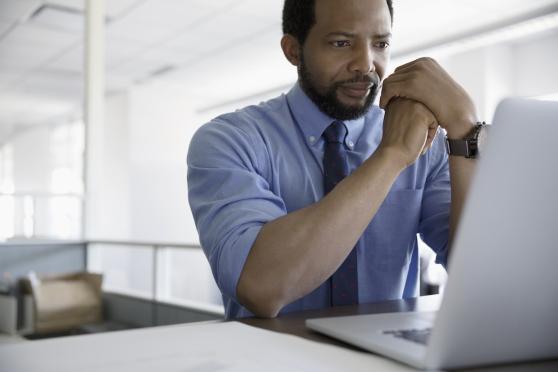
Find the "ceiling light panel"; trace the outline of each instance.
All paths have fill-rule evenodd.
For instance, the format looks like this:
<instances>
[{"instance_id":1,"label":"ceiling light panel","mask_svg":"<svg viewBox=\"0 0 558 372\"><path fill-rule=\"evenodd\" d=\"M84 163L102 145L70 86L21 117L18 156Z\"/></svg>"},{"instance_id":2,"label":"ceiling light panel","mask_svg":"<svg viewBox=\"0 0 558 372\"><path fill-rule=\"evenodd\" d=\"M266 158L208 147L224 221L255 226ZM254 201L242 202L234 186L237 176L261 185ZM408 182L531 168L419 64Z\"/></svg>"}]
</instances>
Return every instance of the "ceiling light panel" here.
<instances>
[{"instance_id":1,"label":"ceiling light panel","mask_svg":"<svg viewBox=\"0 0 558 372\"><path fill-rule=\"evenodd\" d=\"M85 0L47 0L44 2L48 5L52 5L59 8L64 8L75 11L76 12L82 13L84 12L85 4ZM107 2L109 3L113 0L109 0Z\"/></svg>"},{"instance_id":2,"label":"ceiling light panel","mask_svg":"<svg viewBox=\"0 0 558 372\"><path fill-rule=\"evenodd\" d=\"M0 20L11 22L25 21L37 8L41 5L42 1L36 0L0 0Z\"/></svg>"},{"instance_id":3,"label":"ceiling light panel","mask_svg":"<svg viewBox=\"0 0 558 372\"><path fill-rule=\"evenodd\" d=\"M106 15L109 19L118 17L124 13L138 3L138 0L106 0L105 5ZM83 13L85 8L85 0L46 0L45 3L47 4L69 8L77 10Z\"/></svg>"},{"instance_id":4,"label":"ceiling light panel","mask_svg":"<svg viewBox=\"0 0 558 372\"><path fill-rule=\"evenodd\" d=\"M81 11L70 8L66 8L55 6L43 6L34 14L30 20L34 24L46 28L56 30L60 30L72 33L76 35L83 35L84 29L84 21L85 23L84 15Z\"/></svg>"}]
</instances>

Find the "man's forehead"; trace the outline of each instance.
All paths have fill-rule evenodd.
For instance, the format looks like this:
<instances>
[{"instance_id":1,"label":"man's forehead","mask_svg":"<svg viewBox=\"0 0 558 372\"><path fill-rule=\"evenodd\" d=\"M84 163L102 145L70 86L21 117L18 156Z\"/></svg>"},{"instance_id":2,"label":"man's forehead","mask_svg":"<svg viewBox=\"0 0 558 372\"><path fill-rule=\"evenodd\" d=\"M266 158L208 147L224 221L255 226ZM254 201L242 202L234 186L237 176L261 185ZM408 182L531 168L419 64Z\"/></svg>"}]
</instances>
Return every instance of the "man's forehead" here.
<instances>
[{"instance_id":1,"label":"man's forehead","mask_svg":"<svg viewBox=\"0 0 558 372\"><path fill-rule=\"evenodd\" d=\"M357 33L364 29L368 29L374 33L387 34L391 33L391 17L386 0L316 0L315 5L315 26L322 32L352 32Z\"/></svg>"}]
</instances>

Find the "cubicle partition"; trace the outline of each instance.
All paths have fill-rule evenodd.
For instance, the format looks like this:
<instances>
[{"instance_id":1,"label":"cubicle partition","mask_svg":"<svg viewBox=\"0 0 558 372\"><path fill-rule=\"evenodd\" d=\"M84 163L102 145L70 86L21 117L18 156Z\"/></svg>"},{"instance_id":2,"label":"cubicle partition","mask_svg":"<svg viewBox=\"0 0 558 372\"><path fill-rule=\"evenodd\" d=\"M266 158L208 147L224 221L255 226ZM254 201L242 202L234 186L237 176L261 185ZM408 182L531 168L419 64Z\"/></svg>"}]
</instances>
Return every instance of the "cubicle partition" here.
<instances>
[{"instance_id":1,"label":"cubicle partition","mask_svg":"<svg viewBox=\"0 0 558 372\"><path fill-rule=\"evenodd\" d=\"M3 288L8 288L10 281L13 285L21 278L33 273L40 277L85 271L103 274L103 304L105 318L115 329L142 327L210 320L223 319L224 312L220 293L215 283L203 252L199 246L161 243L110 241L63 241L39 240L27 241L23 240L0 244L0 280L5 284Z\"/></svg>"}]
</instances>

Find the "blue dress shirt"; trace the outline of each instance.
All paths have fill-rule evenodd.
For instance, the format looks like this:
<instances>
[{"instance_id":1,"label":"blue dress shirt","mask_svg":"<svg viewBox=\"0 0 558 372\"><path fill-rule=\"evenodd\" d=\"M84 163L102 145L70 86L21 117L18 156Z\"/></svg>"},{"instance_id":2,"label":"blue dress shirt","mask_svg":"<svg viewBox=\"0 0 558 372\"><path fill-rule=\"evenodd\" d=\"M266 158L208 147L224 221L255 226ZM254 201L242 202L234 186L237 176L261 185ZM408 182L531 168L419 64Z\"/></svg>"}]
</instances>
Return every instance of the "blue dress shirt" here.
<instances>
[{"instance_id":1,"label":"blue dress shirt","mask_svg":"<svg viewBox=\"0 0 558 372\"><path fill-rule=\"evenodd\" d=\"M188 179L189 201L203 248L222 294L228 319L253 315L236 299L236 287L248 254L262 226L270 221L319 201L324 195L323 157L324 153L323 131L335 120L320 111L297 84L286 94L266 102L217 117L199 129L191 141L188 154ZM449 225L450 191L448 160L442 136L437 136L431 149L400 174L363 236L365 243L357 252L358 260L359 302L364 303L418 296L419 266L417 234L437 253L437 262L446 264ZM364 118L345 122L348 129L346 144L349 149L349 161L353 170L373 154L381 141L384 111L374 105ZM280 313L330 307L330 280L326 282L312 292L284 307Z\"/></svg>"}]
</instances>

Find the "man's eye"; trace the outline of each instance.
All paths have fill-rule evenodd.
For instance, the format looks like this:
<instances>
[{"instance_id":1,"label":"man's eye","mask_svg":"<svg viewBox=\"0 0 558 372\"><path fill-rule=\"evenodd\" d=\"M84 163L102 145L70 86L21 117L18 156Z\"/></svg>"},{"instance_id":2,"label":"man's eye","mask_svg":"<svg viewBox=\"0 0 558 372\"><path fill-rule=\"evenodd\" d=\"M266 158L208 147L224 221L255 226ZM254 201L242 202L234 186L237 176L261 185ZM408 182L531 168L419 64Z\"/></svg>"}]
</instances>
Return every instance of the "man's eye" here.
<instances>
[{"instance_id":1,"label":"man's eye","mask_svg":"<svg viewBox=\"0 0 558 372\"><path fill-rule=\"evenodd\" d=\"M390 44L388 43L390 42L378 42L376 45L377 48L384 49L388 48Z\"/></svg>"},{"instance_id":2,"label":"man's eye","mask_svg":"<svg viewBox=\"0 0 558 372\"><path fill-rule=\"evenodd\" d=\"M346 47L350 46L350 41L346 40L338 40L336 41L332 41L331 44L335 47L339 48Z\"/></svg>"}]
</instances>

